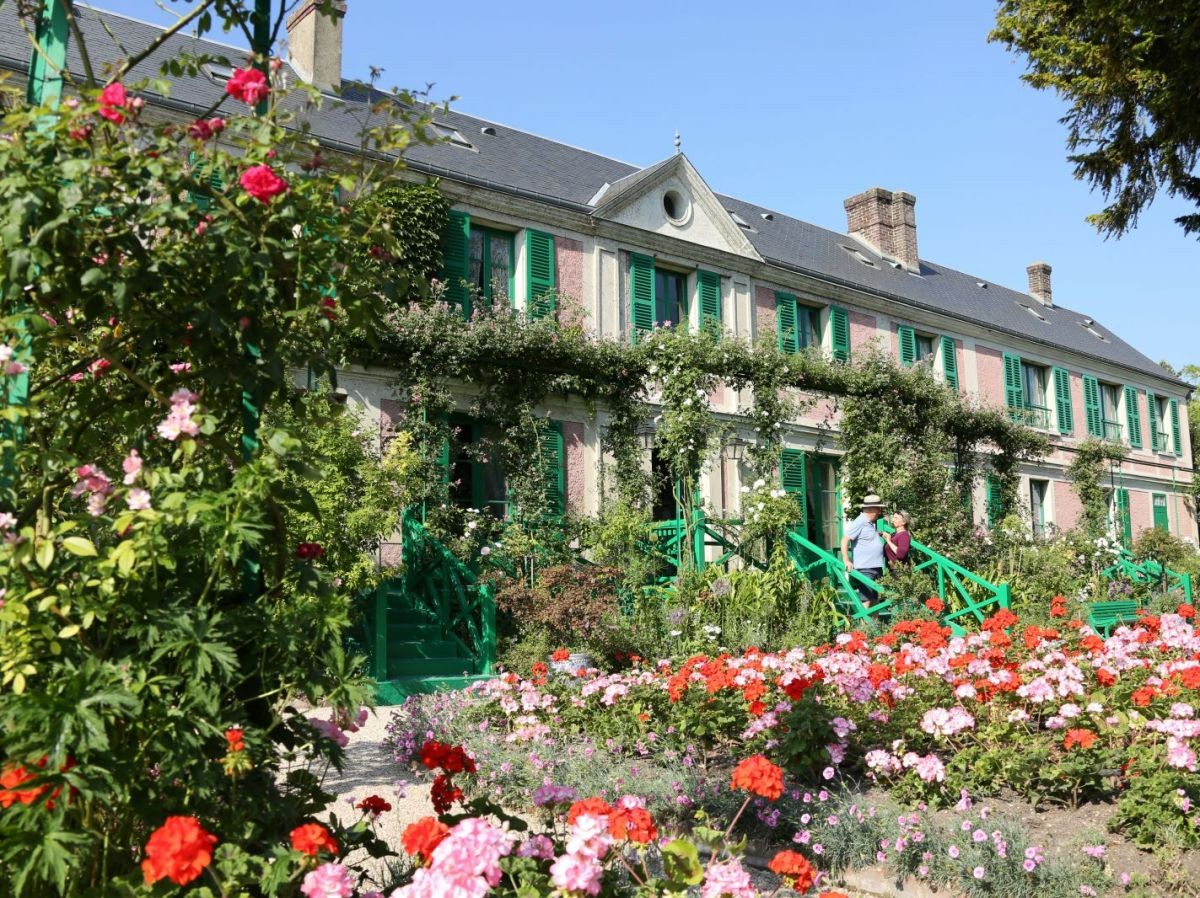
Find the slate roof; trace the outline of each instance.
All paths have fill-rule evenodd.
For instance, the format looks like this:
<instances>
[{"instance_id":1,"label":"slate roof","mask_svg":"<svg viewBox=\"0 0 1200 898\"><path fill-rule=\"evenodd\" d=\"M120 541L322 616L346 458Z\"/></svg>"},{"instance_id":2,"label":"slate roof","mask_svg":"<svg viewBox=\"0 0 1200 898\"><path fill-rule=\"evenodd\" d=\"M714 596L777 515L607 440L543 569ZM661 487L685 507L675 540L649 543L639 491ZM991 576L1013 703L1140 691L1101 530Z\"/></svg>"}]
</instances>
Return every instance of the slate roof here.
<instances>
[{"instance_id":1,"label":"slate roof","mask_svg":"<svg viewBox=\"0 0 1200 898\"><path fill-rule=\"evenodd\" d=\"M847 236L729 196L717 195L726 209L738 215L754 229L743 233L767 262L958 319L983 323L995 329L1185 385L1099 323L1088 325L1087 315L1059 306L1046 309L1026 294L991 283L981 289L983 279L922 259L920 277L893 268L865 245ZM474 149L444 143L412 146L404 156L411 169L523 195L589 213L589 202L605 184L641 182L648 170L455 110L435 115L435 120L457 130ZM147 46L161 31L161 27L76 4L76 15L97 73L124 54L112 38L131 50ZM342 93L346 109L322 108L305 115L316 137L353 150L369 101L383 97L361 84L345 84ZM163 62L182 53L224 56L234 65L243 64L244 49L180 33L170 38L136 69L128 80L157 77ZM169 99L145 92L150 99L186 113L206 110L223 95L223 83L203 74L174 78ZM23 71L27 64L30 44L19 23L14 3L0 3L0 67ZM69 69L82 78L83 65L72 41ZM869 267L844 248L853 247L876 264ZM221 108L231 111L243 107L230 101ZM1019 304L1034 308L1045 320L1040 320ZM302 102L293 98L288 104L299 110Z\"/></svg>"}]
</instances>

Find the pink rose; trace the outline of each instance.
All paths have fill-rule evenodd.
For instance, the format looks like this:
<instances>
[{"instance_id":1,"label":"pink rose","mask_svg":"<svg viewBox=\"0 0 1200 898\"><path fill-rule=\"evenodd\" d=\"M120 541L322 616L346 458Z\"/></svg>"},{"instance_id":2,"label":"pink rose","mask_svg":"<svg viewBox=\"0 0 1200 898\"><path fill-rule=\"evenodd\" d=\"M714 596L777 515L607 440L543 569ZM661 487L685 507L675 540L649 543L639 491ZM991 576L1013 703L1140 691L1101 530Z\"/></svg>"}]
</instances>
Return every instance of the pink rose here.
<instances>
[{"instance_id":1,"label":"pink rose","mask_svg":"<svg viewBox=\"0 0 1200 898\"><path fill-rule=\"evenodd\" d=\"M267 96L269 89L264 73L254 68L247 69L235 69L232 75L226 83L226 93L238 99L251 106L255 105Z\"/></svg>"},{"instance_id":2,"label":"pink rose","mask_svg":"<svg viewBox=\"0 0 1200 898\"><path fill-rule=\"evenodd\" d=\"M270 166L264 164L260 164L250 168L241 175L240 184L247 193L264 204L288 190L288 183L276 174Z\"/></svg>"}]
</instances>

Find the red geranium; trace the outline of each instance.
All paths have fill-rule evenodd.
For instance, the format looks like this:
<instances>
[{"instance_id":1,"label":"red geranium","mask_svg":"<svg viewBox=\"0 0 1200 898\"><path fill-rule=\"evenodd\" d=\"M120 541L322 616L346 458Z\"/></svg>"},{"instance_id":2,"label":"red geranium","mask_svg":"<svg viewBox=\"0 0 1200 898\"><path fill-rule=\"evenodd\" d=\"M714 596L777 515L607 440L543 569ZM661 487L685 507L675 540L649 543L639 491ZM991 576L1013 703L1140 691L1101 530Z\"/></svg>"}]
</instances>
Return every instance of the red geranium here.
<instances>
[{"instance_id":1,"label":"red geranium","mask_svg":"<svg viewBox=\"0 0 1200 898\"><path fill-rule=\"evenodd\" d=\"M14 803L20 803L26 805L32 804L47 789L46 785L22 789L22 785L35 779L36 774L28 770L22 765L12 765L4 768L0 776L0 807L7 808Z\"/></svg>"},{"instance_id":2,"label":"red geranium","mask_svg":"<svg viewBox=\"0 0 1200 898\"><path fill-rule=\"evenodd\" d=\"M449 833L449 828L433 816L427 816L409 825L402 833L402 846L409 855L421 857L424 862L428 863L434 850L446 837Z\"/></svg>"},{"instance_id":3,"label":"red geranium","mask_svg":"<svg viewBox=\"0 0 1200 898\"><path fill-rule=\"evenodd\" d=\"M431 789L431 800L435 811L439 814L447 813L455 801L460 800L463 796L462 790L455 785L449 776L441 774L434 779Z\"/></svg>"},{"instance_id":4,"label":"red geranium","mask_svg":"<svg viewBox=\"0 0 1200 898\"><path fill-rule=\"evenodd\" d=\"M392 805L378 795L371 795L358 803L356 807L373 817L377 817L381 814L392 809Z\"/></svg>"},{"instance_id":5,"label":"red geranium","mask_svg":"<svg viewBox=\"0 0 1200 898\"><path fill-rule=\"evenodd\" d=\"M734 770L731 779L731 789L747 791L770 800L777 800L783 794L783 771L761 755L754 755L740 762Z\"/></svg>"},{"instance_id":6,"label":"red geranium","mask_svg":"<svg viewBox=\"0 0 1200 898\"><path fill-rule=\"evenodd\" d=\"M615 808L609 816L609 832L615 840L627 840L641 844L647 844L657 839L658 831L649 812L639 806L630 808Z\"/></svg>"},{"instance_id":7,"label":"red geranium","mask_svg":"<svg viewBox=\"0 0 1200 898\"><path fill-rule=\"evenodd\" d=\"M211 862L213 846L218 842L217 837L205 831L196 818L188 816L170 816L150 837L146 846L146 858L141 865L146 883L153 883L163 878L168 878L177 885L185 885L196 879Z\"/></svg>"},{"instance_id":8,"label":"red geranium","mask_svg":"<svg viewBox=\"0 0 1200 898\"><path fill-rule=\"evenodd\" d=\"M260 70L253 68L246 69L236 69L226 83L226 93L251 106L256 105L269 94L269 87L265 74Z\"/></svg>"},{"instance_id":9,"label":"red geranium","mask_svg":"<svg viewBox=\"0 0 1200 898\"><path fill-rule=\"evenodd\" d=\"M924 601L924 605L927 609L936 614L940 614L945 608L944 602L939 598L935 596L932 596Z\"/></svg>"},{"instance_id":10,"label":"red geranium","mask_svg":"<svg viewBox=\"0 0 1200 898\"><path fill-rule=\"evenodd\" d=\"M1090 749L1095 742L1097 737L1093 731L1082 728L1069 729L1063 743L1064 749L1071 750L1075 745L1084 750Z\"/></svg>"},{"instance_id":11,"label":"red geranium","mask_svg":"<svg viewBox=\"0 0 1200 898\"><path fill-rule=\"evenodd\" d=\"M242 729L238 727L233 727L226 730L224 734L227 742L227 752L239 752L245 750L244 737L244 733Z\"/></svg>"},{"instance_id":12,"label":"red geranium","mask_svg":"<svg viewBox=\"0 0 1200 898\"><path fill-rule=\"evenodd\" d=\"M289 185L283 178L279 177L269 165L259 164L248 169L240 176L240 183L243 189L254 198L265 204L270 202L274 197L284 193L289 189Z\"/></svg>"},{"instance_id":13,"label":"red geranium","mask_svg":"<svg viewBox=\"0 0 1200 898\"><path fill-rule=\"evenodd\" d=\"M777 853L768 865L768 869L780 876L789 887L797 893L803 894L813 885L817 872L810 862L799 852L789 850L785 850Z\"/></svg>"},{"instance_id":14,"label":"red geranium","mask_svg":"<svg viewBox=\"0 0 1200 898\"><path fill-rule=\"evenodd\" d=\"M613 808L601 798L592 796L575 802L568 809L568 825L573 825L580 816L587 815L601 817L605 817L613 813Z\"/></svg>"},{"instance_id":15,"label":"red geranium","mask_svg":"<svg viewBox=\"0 0 1200 898\"><path fill-rule=\"evenodd\" d=\"M1193 619L1196 615L1196 611L1193 605L1184 603L1178 605L1176 614L1186 619Z\"/></svg>"},{"instance_id":16,"label":"red geranium","mask_svg":"<svg viewBox=\"0 0 1200 898\"><path fill-rule=\"evenodd\" d=\"M300 825L290 832L291 847L295 850L313 857L323 850L335 856L339 853L338 843L326 827L318 823L313 822Z\"/></svg>"},{"instance_id":17,"label":"red geranium","mask_svg":"<svg viewBox=\"0 0 1200 898\"><path fill-rule=\"evenodd\" d=\"M551 657L552 661L559 662L568 660L570 654L568 650L564 648L558 648L552 653Z\"/></svg>"}]
</instances>

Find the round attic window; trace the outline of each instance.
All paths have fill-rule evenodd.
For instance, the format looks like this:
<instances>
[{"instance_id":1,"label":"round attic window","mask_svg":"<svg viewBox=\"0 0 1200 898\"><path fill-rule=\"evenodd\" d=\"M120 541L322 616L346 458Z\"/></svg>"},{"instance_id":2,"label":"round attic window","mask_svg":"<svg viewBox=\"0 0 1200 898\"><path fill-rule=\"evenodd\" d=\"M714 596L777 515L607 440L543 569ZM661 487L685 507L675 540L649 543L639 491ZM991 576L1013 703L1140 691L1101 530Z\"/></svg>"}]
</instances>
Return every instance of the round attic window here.
<instances>
[{"instance_id":1,"label":"round attic window","mask_svg":"<svg viewBox=\"0 0 1200 898\"><path fill-rule=\"evenodd\" d=\"M676 189L668 189L662 196L663 211L668 219L672 224L679 225L685 224L690 216L690 204L686 196L680 191Z\"/></svg>"}]
</instances>

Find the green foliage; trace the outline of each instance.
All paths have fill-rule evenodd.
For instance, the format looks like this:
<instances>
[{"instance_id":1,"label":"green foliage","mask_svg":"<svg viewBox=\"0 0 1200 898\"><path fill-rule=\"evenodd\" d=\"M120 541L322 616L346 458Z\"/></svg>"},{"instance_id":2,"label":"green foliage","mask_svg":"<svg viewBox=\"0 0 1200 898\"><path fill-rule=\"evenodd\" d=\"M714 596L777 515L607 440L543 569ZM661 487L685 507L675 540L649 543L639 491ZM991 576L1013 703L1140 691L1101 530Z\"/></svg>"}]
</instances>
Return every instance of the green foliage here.
<instances>
[{"instance_id":1,"label":"green foliage","mask_svg":"<svg viewBox=\"0 0 1200 898\"><path fill-rule=\"evenodd\" d=\"M1146 765L1145 771L1136 763L1129 772L1129 779L1118 800L1116 812L1109 822L1110 829L1124 834L1139 847L1146 850L1168 849L1175 850L1200 848L1200 830L1193 810L1200 797L1195 775L1183 770Z\"/></svg>"},{"instance_id":2,"label":"green foliage","mask_svg":"<svg viewBox=\"0 0 1200 898\"><path fill-rule=\"evenodd\" d=\"M1104 192L1109 205L1088 219L1104 234L1120 236L1136 226L1139 214L1150 205L1159 189L1200 206L1200 181L1196 176L1196 160L1200 145L1200 115L1191 99L1200 87L1200 74L1194 62L1200 54L1200 43L1193 27L1196 11L1193 4L1147 4L1133 0L1107 0L1085 4L1070 4L1052 0L1003 0L990 38L1025 56L1030 70L1022 78L1037 89L1053 89L1070 104L1064 119L1075 176ZM1200 232L1200 211L1176 218L1186 233Z\"/></svg>"},{"instance_id":3,"label":"green foliage","mask_svg":"<svg viewBox=\"0 0 1200 898\"><path fill-rule=\"evenodd\" d=\"M1088 536L1095 539L1108 532L1108 500L1104 485L1105 479L1110 473L1111 465L1121 460L1125 454L1123 448L1117 443L1090 438L1076 446L1075 456L1066 472L1080 501L1082 509L1078 527Z\"/></svg>"},{"instance_id":4,"label":"green foliage","mask_svg":"<svg viewBox=\"0 0 1200 898\"><path fill-rule=\"evenodd\" d=\"M294 551L300 542L318 542L325 550L323 566L351 595L374 587L379 579L377 552L380 542L398 528L401 510L411 502L411 491L421 459L412 448L408 433L401 433L391 440L382 460L367 436L361 413L333 401L319 386L315 392L307 392L293 402L274 405L266 417L269 426L280 427L305 447L305 455L286 471L286 503L289 508L289 546Z\"/></svg>"},{"instance_id":5,"label":"green foliage","mask_svg":"<svg viewBox=\"0 0 1200 898\"><path fill-rule=\"evenodd\" d=\"M108 895L140 887L140 847L169 814L197 815L225 843L217 862L233 888L292 894L302 872L299 855L286 851L288 831L329 801L307 764L341 764L342 754L291 702L326 703L341 722L367 699L358 659L345 653L352 585L368 577L360 555L388 528L405 487L386 483L411 469L401 451L381 468L346 432L352 424L309 399L291 407L295 371L332 379L339 358L335 336L345 329L373 330L392 284L356 285L337 280L345 260L379 242L377 222L365 207L342 208L338 190L365 190L372 176L368 167L323 168L288 113L230 120L219 145L173 126L103 121L89 93L76 108L8 111L0 154L0 341L30 368L28 401L6 403L2 450L8 474L0 485L6 539L0 545L0 657L4 673L0 694L0 766L30 768L58 799L13 805L0 814L0 891L7 895ZM287 191L263 203L241 186L239 176L255 165L269 166L289 183ZM224 731L243 729L247 765L229 767ZM408 140L389 127L363 139L381 147ZM268 857L286 858L255 884ZM299 541L322 544L296 555ZM369 492L376 505L356 505Z\"/></svg>"}]
</instances>

